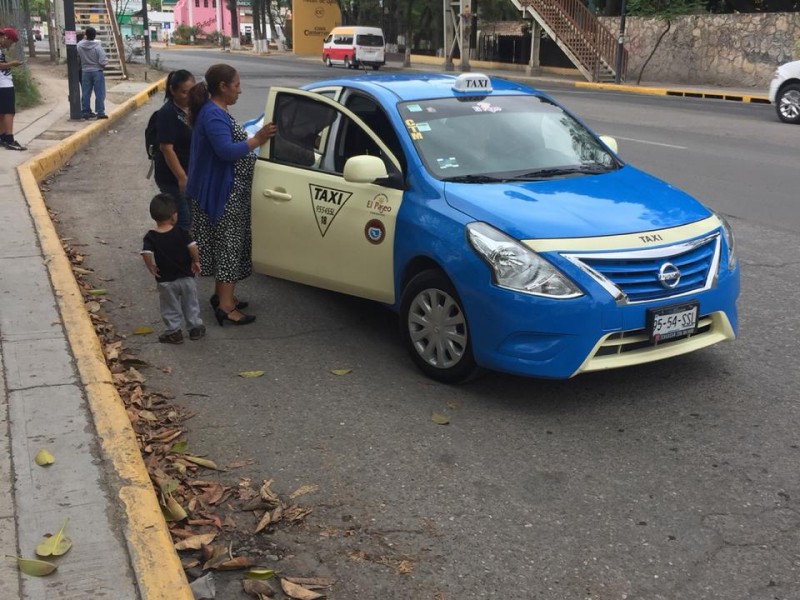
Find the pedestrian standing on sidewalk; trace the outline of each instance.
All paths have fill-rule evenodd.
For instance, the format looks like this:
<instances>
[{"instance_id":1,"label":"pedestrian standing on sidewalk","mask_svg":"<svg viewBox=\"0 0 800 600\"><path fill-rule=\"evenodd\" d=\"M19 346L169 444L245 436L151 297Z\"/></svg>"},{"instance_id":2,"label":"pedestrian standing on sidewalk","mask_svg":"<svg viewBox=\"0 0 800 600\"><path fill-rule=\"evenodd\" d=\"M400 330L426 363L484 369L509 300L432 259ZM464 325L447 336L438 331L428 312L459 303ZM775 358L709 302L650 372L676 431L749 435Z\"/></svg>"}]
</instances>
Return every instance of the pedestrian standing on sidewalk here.
<instances>
[{"instance_id":1,"label":"pedestrian standing on sidewalk","mask_svg":"<svg viewBox=\"0 0 800 600\"><path fill-rule=\"evenodd\" d=\"M254 150L276 134L276 126L271 123L264 125L251 139L228 111L229 106L235 104L241 92L239 76L236 69L225 63L210 66L205 75L205 80L192 88L189 96L190 117L193 128L188 180L186 190L193 209L193 232L198 241L203 275L215 277L215 294L209 299L220 327L227 322L237 325L246 325L255 321L255 316L240 312L248 304L235 297L235 284L252 274L250 204L250 191L255 160Z\"/></svg>"},{"instance_id":2,"label":"pedestrian standing on sidewalk","mask_svg":"<svg viewBox=\"0 0 800 600\"><path fill-rule=\"evenodd\" d=\"M206 331L200 315L195 276L200 272L200 260L197 245L186 230L175 226L177 222L177 207L173 197L162 193L155 196L150 202L150 214L157 226L145 235L141 254L148 269L156 278L159 295L161 317L167 329L158 338L160 343L183 344L182 324L185 319L189 329L190 340L197 340L203 337Z\"/></svg>"},{"instance_id":3,"label":"pedestrian standing on sidewalk","mask_svg":"<svg viewBox=\"0 0 800 600\"><path fill-rule=\"evenodd\" d=\"M0 29L0 144L7 149L21 151L27 150L15 140L13 133L13 123L15 112L15 95L11 68L22 65L21 61L7 60L6 51L10 49L12 45L18 41L18 36L16 30L12 28Z\"/></svg>"},{"instance_id":4,"label":"pedestrian standing on sidewalk","mask_svg":"<svg viewBox=\"0 0 800 600\"><path fill-rule=\"evenodd\" d=\"M77 44L77 48L82 74L82 118L86 120L95 117L99 119L107 119L104 103L106 94L104 72L108 60L100 42L96 40L96 30L92 27L86 27L85 32L85 38ZM90 111L90 103L92 92L95 97L95 114Z\"/></svg>"},{"instance_id":5,"label":"pedestrian standing on sidewalk","mask_svg":"<svg viewBox=\"0 0 800 600\"><path fill-rule=\"evenodd\" d=\"M195 79L191 72L184 70L177 70L168 74L166 87L165 100L157 116L157 139L159 151L155 153L154 165L155 181L161 193L170 193L176 200L178 213L178 226L190 231L192 221L191 214L185 193L189 163L192 130L189 124L188 105L189 91L195 84Z\"/></svg>"}]
</instances>

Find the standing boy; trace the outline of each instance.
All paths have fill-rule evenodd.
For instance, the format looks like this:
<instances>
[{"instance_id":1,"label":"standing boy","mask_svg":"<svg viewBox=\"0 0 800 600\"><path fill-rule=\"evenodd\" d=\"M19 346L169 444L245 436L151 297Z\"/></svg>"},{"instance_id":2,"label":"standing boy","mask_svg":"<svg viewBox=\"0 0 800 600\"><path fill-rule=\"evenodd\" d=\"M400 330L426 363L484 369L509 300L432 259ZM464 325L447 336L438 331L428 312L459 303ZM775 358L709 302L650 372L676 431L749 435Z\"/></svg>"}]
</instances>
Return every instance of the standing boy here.
<instances>
[{"instance_id":1,"label":"standing boy","mask_svg":"<svg viewBox=\"0 0 800 600\"><path fill-rule=\"evenodd\" d=\"M189 328L189 338L196 341L205 335L205 327L200 316L195 277L200 271L200 263L197 245L186 230L175 226L177 222L177 204L170 194L157 194L150 203L150 215L156 223L156 228L145 235L141 254L148 269L156 278L159 294L161 315L166 327L165 332L158 337L160 343L183 344L182 321L185 319Z\"/></svg>"},{"instance_id":2,"label":"standing boy","mask_svg":"<svg viewBox=\"0 0 800 600\"><path fill-rule=\"evenodd\" d=\"M27 149L16 141L13 134L13 123L15 112L15 95L11 68L22 65L21 61L7 60L6 51L10 49L12 45L18 41L18 36L16 30L12 28L0 29L0 145L11 150L23 151Z\"/></svg>"},{"instance_id":3,"label":"standing boy","mask_svg":"<svg viewBox=\"0 0 800 600\"><path fill-rule=\"evenodd\" d=\"M107 64L108 60L100 42L96 40L96 30L92 27L87 27L85 31L85 38L77 44L77 48L82 76L81 86L82 90L82 119L88 119L94 116L98 119L107 119L104 106L105 94L105 82L103 70ZM95 114L90 111L90 102L92 91L95 96Z\"/></svg>"}]
</instances>

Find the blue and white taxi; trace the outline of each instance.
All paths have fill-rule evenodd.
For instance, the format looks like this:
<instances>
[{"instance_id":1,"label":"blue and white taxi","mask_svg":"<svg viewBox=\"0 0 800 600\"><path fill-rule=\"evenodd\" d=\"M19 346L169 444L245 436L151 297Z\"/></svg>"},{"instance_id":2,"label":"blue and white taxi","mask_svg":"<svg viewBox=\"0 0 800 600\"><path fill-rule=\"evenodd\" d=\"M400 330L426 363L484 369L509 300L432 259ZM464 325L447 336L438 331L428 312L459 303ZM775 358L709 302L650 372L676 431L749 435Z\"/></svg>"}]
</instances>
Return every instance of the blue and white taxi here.
<instances>
[{"instance_id":1,"label":"blue and white taxi","mask_svg":"<svg viewBox=\"0 0 800 600\"><path fill-rule=\"evenodd\" d=\"M271 88L264 118L277 124L278 135L260 149L252 185L253 263L258 272L385 303L399 313L403 341L415 362L429 377L458 383L483 368L536 377L568 378L578 374L666 359L736 338L739 273L732 232L725 219L681 191L619 160L613 138L599 137L545 94L509 81L469 73L457 76L449 74L356 76L315 83L300 89Z\"/></svg>"}]
</instances>

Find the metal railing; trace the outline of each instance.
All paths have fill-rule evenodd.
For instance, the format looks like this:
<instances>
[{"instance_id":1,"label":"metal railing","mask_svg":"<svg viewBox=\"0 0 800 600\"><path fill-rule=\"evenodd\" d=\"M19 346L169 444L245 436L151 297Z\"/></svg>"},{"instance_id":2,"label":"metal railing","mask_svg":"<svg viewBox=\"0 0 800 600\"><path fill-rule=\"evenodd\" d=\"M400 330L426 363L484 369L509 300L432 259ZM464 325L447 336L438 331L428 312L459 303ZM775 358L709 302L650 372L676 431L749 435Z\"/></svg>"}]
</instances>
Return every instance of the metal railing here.
<instances>
[{"instance_id":1,"label":"metal railing","mask_svg":"<svg viewBox=\"0 0 800 600\"><path fill-rule=\"evenodd\" d=\"M581 0L518 0L514 2L536 14L552 29L559 41L565 45L586 70L593 74L593 79L598 80L603 73L614 74L615 70L618 41L615 35L605 28L593 12L589 10ZM623 48L621 79L623 79L627 68L628 54Z\"/></svg>"}]
</instances>

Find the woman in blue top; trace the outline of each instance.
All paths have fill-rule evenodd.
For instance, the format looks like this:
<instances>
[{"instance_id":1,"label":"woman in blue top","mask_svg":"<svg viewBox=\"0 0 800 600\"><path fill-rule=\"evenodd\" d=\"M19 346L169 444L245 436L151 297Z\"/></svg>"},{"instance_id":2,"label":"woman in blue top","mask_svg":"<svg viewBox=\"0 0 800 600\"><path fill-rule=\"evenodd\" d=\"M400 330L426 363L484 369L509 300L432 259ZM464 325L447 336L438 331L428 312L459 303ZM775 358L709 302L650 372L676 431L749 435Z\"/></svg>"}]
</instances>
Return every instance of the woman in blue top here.
<instances>
[{"instance_id":1,"label":"woman in blue top","mask_svg":"<svg viewBox=\"0 0 800 600\"><path fill-rule=\"evenodd\" d=\"M160 191L172 195L176 202L178 213L178 226L188 231L191 227L191 215L187 201L184 195L186 188L192 130L189 124L188 110L189 92L195 84L195 79L191 72L184 70L170 72L167 79L164 105L159 109L157 119L157 139L159 146L159 152L155 153L154 167L155 181Z\"/></svg>"},{"instance_id":2,"label":"woman in blue top","mask_svg":"<svg viewBox=\"0 0 800 600\"><path fill-rule=\"evenodd\" d=\"M235 284L252 273L251 247L250 191L255 157L251 152L276 134L276 126L271 123L265 124L251 139L228 112L228 107L235 104L241 92L238 72L227 64L218 64L210 67L205 74L205 80L191 89L189 98L190 122L193 128L186 193L190 200L194 214L193 233L200 250L201 274L215 277L215 292L210 301L215 310L218 323L222 326L226 321L238 325L252 324L256 317L240 312L248 304L235 299Z\"/></svg>"}]
</instances>

